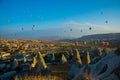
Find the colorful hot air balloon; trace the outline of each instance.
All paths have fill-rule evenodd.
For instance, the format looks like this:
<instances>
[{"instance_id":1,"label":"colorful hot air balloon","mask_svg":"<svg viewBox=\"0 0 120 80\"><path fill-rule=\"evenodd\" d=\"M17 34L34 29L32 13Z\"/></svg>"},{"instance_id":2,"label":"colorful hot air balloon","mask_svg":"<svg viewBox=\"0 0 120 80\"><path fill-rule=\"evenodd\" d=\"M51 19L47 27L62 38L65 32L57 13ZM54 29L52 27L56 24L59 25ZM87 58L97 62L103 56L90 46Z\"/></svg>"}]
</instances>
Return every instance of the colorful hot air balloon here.
<instances>
[{"instance_id":1,"label":"colorful hot air balloon","mask_svg":"<svg viewBox=\"0 0 120 80\"><path fill-rule=\"evenodd\" d=\"M96 45L98 44L97 41L94 41L93 44Z\"/></svg>"},{"instance_id":2,"label":"colorful hot air balloon","mask_svg":"<svg viewBox=\"0 0 120 80\"><path fill-rule=\"evenodd\" d=\"M102 46L105 46L105 42L103 40L101 43Z\"/></svg>"},{"instance_id":3,"label":"colorful hot air balloon","mask_svg":"<svg viewBox=\"0 0 120 80\"><path fill-rule=\"evenodd\" d=\"M80 45L79 44L77 41L73 44L76 46Z\"/></svg>"}]
</instances>

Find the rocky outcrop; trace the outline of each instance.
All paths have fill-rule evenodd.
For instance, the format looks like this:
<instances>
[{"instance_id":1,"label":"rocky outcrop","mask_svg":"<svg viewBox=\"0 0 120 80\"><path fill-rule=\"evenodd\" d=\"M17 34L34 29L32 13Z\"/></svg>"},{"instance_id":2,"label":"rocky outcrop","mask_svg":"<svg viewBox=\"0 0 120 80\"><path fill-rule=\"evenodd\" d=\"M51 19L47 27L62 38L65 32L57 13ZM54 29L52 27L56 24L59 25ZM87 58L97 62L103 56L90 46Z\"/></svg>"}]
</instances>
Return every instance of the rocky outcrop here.
<instances>
[{"instance_id":1,"label":"rocky outcrop","mask_svg":"<svg viewBox=\"0 0 120 80\"><path fill-rule=\"evenodd\" d=\"M84 66L79 70L77 74L73 79L74 80L120 80L120 72L117 70L119 70L120 62L120 56L116 55L116 53L111 53L109 54L108 54L95 64L93 64L86 66L87 65Z\"/></svg>"},{"instance_id":2,"label":"rocky outcrop","mask_svg":"<svg viewBox=\"0 0 120 80\"><path fill-rule=\"evenodd\" d=\"M70 69L68 73L68 78L70 79L74 77L78 72L80 69L82 65L82 62L79 51L77 50L79 49L76 49L74 54L73 57L74 62Z\"/></svg>"},{"instance_id":3,"label":"rocky outcrop","mask_svg":"<svg viewBox=\"0 0 120 80\"><path fill-rule=\"evenodd\" d=\"M36 71L38 75L40 73L41 74L42 73L44 75L50 75L51 73L50 69L49 68L45 62L45 61L41 53L39 52L37 56Z\"/></svg>"},{"instance_id":4,"label":"rocky outcrop","mask_svg":"<svg viewBox=\"0 0 120 80\"><path fill-rule=\"evenodd\" d=\"M74 52L73 59L71 59L75 62L78 62L81 66L82 64L81 56L78 50L79 49L75 49L75 54Z\"/></svg>"},{"instance_id":5,"label":"rocky outcrop","mask_svg":"<svg viewBox=\"0 0 120 80\"><path fill-rule=\"evenodd\" d=\"M47 66L43 57L41 53L39 52L37 56L37 71L45 70L47 67Z\"/></svg>"},{"instance_id":6,"label":"rocky outcrop","mask_svg":"<svg viewBox=\"0 0 120 80\"><path fill-rule=\"evenodd\" d=\"M37 62L36 57L33 57L33 61L31 65L32 68L36 67Z\"/></svg>"},{"instance_id":7,"label":"rocky outcrop","mask_svg":"<svg viewBox=\"0 0 120 80\"><path fill-rule=\"evenodd\" d=\"M65 56L64 55L63 53L61 57L62 64L67 63L67 60Z\"/></svg>"},{"instance_id":8,"label":"rocky outcrop","mask_svg":"<svg viewBox=\"0 0 120 80\"><path fill-rule=\"evenodd\" d=\"M91 60L90 55L88 51L86 51L84 52L82 58L83 56L82 61L83 65L90 64L91 62Z\"/></svg>"}]
</instances>

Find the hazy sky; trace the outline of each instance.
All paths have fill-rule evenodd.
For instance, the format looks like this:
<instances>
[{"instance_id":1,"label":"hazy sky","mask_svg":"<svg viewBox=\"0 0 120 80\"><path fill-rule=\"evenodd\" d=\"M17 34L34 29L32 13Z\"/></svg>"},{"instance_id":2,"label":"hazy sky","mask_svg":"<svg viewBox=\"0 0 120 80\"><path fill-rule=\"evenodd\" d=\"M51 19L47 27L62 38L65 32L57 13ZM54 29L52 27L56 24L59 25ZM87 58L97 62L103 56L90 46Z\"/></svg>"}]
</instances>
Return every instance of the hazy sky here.
<instances>
[{"instance_id":1,"label":"hazy sky","mask_svg":"<svg viewBox=\"0 0 120 80\"><path fill-rule=\"evenodd\" d=\"M17 37L17 33L26 33L32 32L32 26L35 25L35 28L34 33L36 33L32 35L37 36L42 34L42 36L71 36L78 37L84 35L100 33L108 33L120 32L120 0L0 0L0 35L3 36L7 36L15 33ZM42 30L46 32L47 33L41 33ZM21 29L23 26L24 30L22 31ZM89 30L89 27L93 28L91 29L93 30ZM109 23L104 23L107 21ZM29 34L26 34L26 35L27 36ZM73 29L72 30L72 31L69 30Z\"/></svg>"}]
</instances>

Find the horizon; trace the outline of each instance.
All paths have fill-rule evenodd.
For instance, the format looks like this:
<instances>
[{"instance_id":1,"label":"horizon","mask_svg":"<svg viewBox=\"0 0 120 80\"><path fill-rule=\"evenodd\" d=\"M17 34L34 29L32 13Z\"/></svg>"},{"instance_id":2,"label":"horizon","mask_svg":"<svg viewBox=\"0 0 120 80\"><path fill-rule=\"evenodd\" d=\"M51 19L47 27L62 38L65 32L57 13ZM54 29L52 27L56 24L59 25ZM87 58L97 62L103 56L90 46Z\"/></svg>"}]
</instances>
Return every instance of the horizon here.
<instances>
[{"instance_id":1,"label":"horizon","mask_svg":"<svg viewBox=\"0 0 120 80\"><path fill-rule=\"evenodd\" d=\"M48 36L49 37L53 36L57 36L62 39L63 38L78 38L87 35L97 34L114 33L120 33L120 22L119 24L120 18L120 1L118 0L90 0L92 1L87 0L81 1L83 0L51 0L53 1L45 0L0 0L0 37L3 38L23 38L23 39L28 37L32 39L33 38L34 40L34 37L38 37L38 38L42 36L44 37Z\"/></svg>"}]
</instances>

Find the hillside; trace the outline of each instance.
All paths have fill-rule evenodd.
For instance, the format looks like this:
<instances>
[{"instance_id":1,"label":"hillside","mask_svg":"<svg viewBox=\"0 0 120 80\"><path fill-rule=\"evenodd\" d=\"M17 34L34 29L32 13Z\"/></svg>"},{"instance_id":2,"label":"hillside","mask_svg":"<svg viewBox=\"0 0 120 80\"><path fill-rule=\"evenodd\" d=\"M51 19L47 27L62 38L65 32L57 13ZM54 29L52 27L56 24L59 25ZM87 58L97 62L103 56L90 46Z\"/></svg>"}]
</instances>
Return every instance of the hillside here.
<instances>
[{"instance_id":1,"label":"hillside","mask_svg":"<svg viewBox=\"0 0 120 80\"><path fill-rule=\"evenodd\" d=\"M91 42L96 40L103 41L109 41L110 45L110 47L116 47L120 46L120 33L111 33L107 34L97 34L84 36L79 38L73 39L69 39L59 40L62 41L69 42L73 42L77 41L80 42L84 41Z\"/></svg>"},{"instance_id":2,"label":"hillside","mask_svg":"<svg viewBox=\"0 0 120 80\"><path fill-rule=\"evenodd\" d=\"M99 34L89 35L83 36L79 38L73 39L65 39L59 41L78 41L87 40L85 41L94 40L120 40L120 33L109 33L107 34Z\"/></svg>"},{"instance_id":3,"label":"hillside","mask_svg":"<svg viewBox=\"0 0 120 80\"><path fill-rule=\"evenodd\" d=\"M113 40L118 39L116 40L120 39L120 33L109 33L107 34L100 34L90 35L84 36L80 38L74 39L77 40L92 40L90 39L94 40L98 39L103 40L111 40L115 39Z\"/></svg>"}]
</instances>

